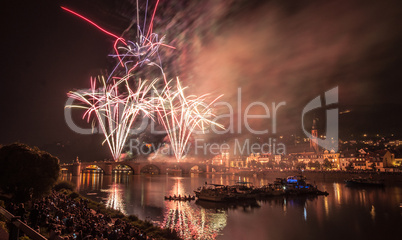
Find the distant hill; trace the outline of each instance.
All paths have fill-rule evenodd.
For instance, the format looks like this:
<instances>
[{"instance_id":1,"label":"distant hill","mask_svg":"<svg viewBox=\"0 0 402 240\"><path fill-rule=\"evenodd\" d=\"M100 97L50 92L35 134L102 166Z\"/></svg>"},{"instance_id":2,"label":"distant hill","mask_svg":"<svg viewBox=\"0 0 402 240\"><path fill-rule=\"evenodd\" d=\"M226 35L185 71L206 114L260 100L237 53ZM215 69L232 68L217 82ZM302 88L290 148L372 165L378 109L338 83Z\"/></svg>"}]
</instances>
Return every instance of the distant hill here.
<instances>
[{"instance_id":1,"label":"distant hill","mask_svg":"<svg viewBox=\"0 0 402 240\"><path fill-rule=\"evenodd\" d=\"M362 135L364 134L373 135L377 134L384 135L392 135L390 134L398 135L402 135L402 104L389 104L385 105L380 105L364 106L364 105L340 108L340 112L347 110L351 110L348 113L340 114L339 122L340 128L340 137L347 137L353 134L358 134Z\"/></svg>"}]
</instances>

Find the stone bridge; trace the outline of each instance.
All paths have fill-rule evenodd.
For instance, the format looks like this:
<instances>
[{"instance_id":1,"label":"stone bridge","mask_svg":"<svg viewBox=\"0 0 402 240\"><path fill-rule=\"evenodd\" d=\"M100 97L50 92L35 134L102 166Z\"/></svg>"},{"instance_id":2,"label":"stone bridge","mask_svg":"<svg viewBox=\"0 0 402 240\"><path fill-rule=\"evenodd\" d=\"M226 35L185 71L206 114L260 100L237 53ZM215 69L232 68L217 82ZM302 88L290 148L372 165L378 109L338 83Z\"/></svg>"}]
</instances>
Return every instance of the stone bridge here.
<instances>
[{"instance_id":1,"label":"stone bridge","mask_svg":"<svg viewBox=\"0 0 402 240\"><path fill-rule=\"evenodd\" d=\"M127 166L132 170L134 174L139 174L145 169L151 167L161 174L166 174L168 171L168 169L176 169L180 170L184 174L188 174L193 167L198 166L198 169L202 172L212 172L213 170L218 171L227 171L226 167L219 165L214 165L199 163L178 162L174 163L175 162L136 161L123 161L119 162L109 161L103 162L75 162L72 164L67 164L61 165L61 169L67 170L76 176L78 175L88 167L91 166L96 166L102 170L104 175L111 175L113 170L118 166Z\"/></svg>"}]
</instances>

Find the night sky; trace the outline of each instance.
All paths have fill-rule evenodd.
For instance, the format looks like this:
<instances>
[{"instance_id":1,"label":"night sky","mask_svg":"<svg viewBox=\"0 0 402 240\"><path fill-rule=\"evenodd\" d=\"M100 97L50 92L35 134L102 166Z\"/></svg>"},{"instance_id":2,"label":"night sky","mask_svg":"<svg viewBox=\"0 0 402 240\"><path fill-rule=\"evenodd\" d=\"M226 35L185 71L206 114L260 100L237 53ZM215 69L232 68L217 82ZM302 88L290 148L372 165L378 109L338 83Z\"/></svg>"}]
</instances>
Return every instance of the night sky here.
<instances>
[{"instance_id":1,"label":"night sky","mask_svg":"<svg viewBox=\"0 0 402 240\"><path fill-rule=\"evenodd\" d=\"M351 113L340 116L341 134L362 133L401 134L402 102L401 92L402 36L402 3L396 0L382 1L277 1L215 0L195 1L161 0L161 5L156 13L155 32L166 35L166 42L177 47L175 53L162 52L170 78L177 76L197 94L208 92L217 95L224 94L222 100L235 104L238 86L242 89L243 110L246 105L257 100L266 103L286 101L286 105L280 118L279 133L300 132L300 111L308 101L334 87L339 86L339 111L350 109ZM100 145L103 139L102 135L82 136L70 130L64 121L64 107L68 91L89 87L89 78L107 70L113 65L107 56L112 50L113 39L87 23L61 9L61 5L69 7L87 16L105 28L119 35L128 27L135 11L135 1L98 1L94 0L74 1L60 1L42 0L38 1L6 1L1 9L2 35L2 84L0 97L1 115L0 145L18 141L40 147L60 157L63 162L71 161L76 155L88 161L109 157L108 148ZM256 127L266 128L266 122L255 122Z\"/></svg>"}]
</instances>

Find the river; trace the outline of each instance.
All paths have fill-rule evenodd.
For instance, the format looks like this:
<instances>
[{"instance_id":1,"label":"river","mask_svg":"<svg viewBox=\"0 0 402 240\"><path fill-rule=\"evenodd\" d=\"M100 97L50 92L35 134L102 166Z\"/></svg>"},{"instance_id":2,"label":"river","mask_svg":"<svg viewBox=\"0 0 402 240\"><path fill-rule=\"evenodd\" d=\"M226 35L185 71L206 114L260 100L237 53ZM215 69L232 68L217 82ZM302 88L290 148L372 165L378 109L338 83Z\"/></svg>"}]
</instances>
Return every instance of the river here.
<instances>
[{"instance_id":1,"label":"river","mask_svg":"<svg viewBox=\"0 0 402 240\"><path fill-rule=\"evenodd\" d=\"M261 178L253 177L241 177L233 175L205 174L192 174L187 176L155 175L133 175L122 173L115 173L110 176L97 173L84 173L77 177L64 174L63 179L73 181L77 186L77 190L82 194L96 201L101 201L108 206L120 210L126 214L134 214L144 220L149 220L162 227L168 227L175 230L185 239L217 239L221 240L248 239L342 239L388 239L401 235L402 217L402 186L387 186L383 188L349 188L342 182L307 179L316 184L320 190L329 192L329 196L307 197L275 197L260 201L242 204L238 206L195 201L187 202L167 201L163 200L165 195L193 194L193 190L201 186L206 182L220 184L233 184L238 181L246 181L253 182L255 186L261 186L273 182L275 176Z\"/></svg>"}]
</instances>

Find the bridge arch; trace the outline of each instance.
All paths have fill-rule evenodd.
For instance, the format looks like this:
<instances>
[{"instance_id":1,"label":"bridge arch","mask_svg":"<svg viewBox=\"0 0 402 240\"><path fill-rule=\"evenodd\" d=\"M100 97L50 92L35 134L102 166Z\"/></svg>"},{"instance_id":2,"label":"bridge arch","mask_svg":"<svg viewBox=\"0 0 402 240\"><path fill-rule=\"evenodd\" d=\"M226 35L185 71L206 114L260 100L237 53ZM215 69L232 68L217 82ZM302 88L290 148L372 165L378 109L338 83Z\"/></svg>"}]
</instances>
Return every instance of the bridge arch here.
<instances>
[{"instance_id":1,"label":"bridge arch","mask_svg":"<svg viewBox=\"0 0 402 240\"><path fill-rule=\"evenodd\" d=\"M135 169L131 166L127 164L121 163L123 164L117 164L113 166L112 171L112 172L119 173L126 173L133 174L135 173Z\"/></svg>"},{"instance_id":2,"label":"bridge arch","mask_svg":"<svg viewBox=\"0 0 402 240\"><path fill-rule=\"evenodd\" d=\"M94 172L105 173L105 169L100 166L101 165L95 164L90 164L82 166L81 171L82 172Z\"/></svg>"},{"instance_id":3,"label":"bridge arch","mask_svg":"<svg viewBox=\"0 0 402 240\"><path fill-rule=\"evenodd\" d=\"M161 173L161 169L157 166L153 164L147 164L142 167L141 166L140 173L141 174L146 174L159 175Z\"/></svg>"},{"instance_id":4,"label":"bridge arch","mask_svg":"<svg viewBox=\"0 0 402 240\"><path fill-rule=\"evenodd\" d=\"M181 174L185 172L185 168L182 168L184 167L178 164L171 164L166 167L166 173L169 174L175 175L176 174Z\"/></svg>"},{"instance_id":5,"label":"bridge arch","mask_svg":"<svg viewBox=\"0 0 402 240\"><path fill-rule=\"evenodd\" d=\"M193 164L195 165L190 165L189 168L189 173L199 173L206 172L206 170L205 166L204 166L197 164Z\"/></svg>"},{"instance_id":6,"label":"bridge arch","mask_svg":"<svg viewBox=\"0 0 402 240\"><path fill-rule=\"evenodd\" d=\"M211 166L211 172L226 172L227 168L223 166Z\"/></svg>"},{"instance_id":7,"label":"bridge arch","mask_svg":"<svg viewBox=\"0 0 402 240\"><path fill-rule=\"evenodd\" d=\"M60 165L60 171L69 171L70 169L68 166Z\"/></svg>"}]
</instances>

